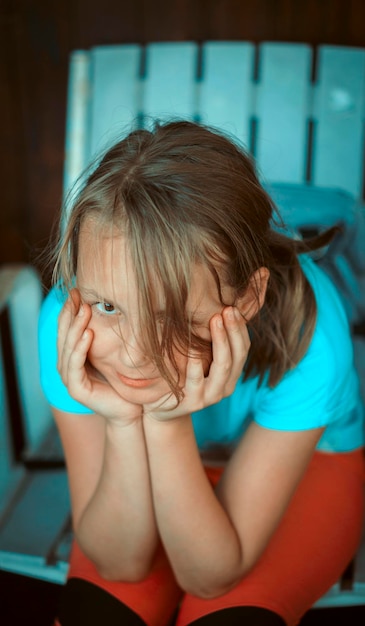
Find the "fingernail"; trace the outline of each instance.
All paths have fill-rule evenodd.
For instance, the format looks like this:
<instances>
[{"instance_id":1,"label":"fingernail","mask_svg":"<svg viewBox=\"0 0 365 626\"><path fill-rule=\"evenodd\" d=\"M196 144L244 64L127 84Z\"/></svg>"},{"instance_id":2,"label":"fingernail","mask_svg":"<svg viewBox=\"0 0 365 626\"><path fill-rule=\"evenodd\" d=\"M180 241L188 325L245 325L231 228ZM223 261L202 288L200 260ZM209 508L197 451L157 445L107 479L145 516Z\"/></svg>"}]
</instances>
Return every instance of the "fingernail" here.
<instances>
[{"instance_id":1,"label":"fingernail","mask_svg":"<svg viewBox=\"0 0 365 626\"><path fill-rule=\"evenodd\" d=\"M228 319L232 321L235 319L235 311L233 307L229 307L228 311L227 312Z\"/></svg>"},{"instance_id":2,"label":"fingernail","mask_svg":"<svg viewBox=\"0 0 365 626\"><path fill-rule=\"evenodd\" d=\"M78 314L81 318L84 314L84 308L82 304L81 304L79 308Z\"/></svg>"},{"instance_id":3,"label":"fingernail","mask_svg":"<svg viewBox=\"0 0 365 626\"><path fill-rule=\"evenodd\" d=\"M216 322L217 327L221 329L223 328L223 321L221 317L219 317L221 316L217 317Z\"/></svg>"}]
</instances>

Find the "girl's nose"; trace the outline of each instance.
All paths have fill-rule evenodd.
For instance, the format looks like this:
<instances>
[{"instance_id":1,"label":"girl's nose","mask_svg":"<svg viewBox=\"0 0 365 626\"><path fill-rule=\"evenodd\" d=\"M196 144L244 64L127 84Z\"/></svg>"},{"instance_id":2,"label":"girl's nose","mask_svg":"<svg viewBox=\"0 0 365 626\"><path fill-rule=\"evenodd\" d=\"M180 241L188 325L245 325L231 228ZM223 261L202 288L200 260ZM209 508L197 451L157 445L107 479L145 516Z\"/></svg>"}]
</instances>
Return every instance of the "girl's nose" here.
<instances>
[{"instance_id":1,"label":"girl's nose","mask_svg":"<svg viewBox=\"0 0 365 626\"><path fill-rule=\"evenodd\" d=\"M127 333L125 328L124 330L120 350L120 361L126 366L132 368L138 368L146 364L149 360L142 345L140 334L138 337L134 330L130 329Z\"/></svg>"}]
</instances>

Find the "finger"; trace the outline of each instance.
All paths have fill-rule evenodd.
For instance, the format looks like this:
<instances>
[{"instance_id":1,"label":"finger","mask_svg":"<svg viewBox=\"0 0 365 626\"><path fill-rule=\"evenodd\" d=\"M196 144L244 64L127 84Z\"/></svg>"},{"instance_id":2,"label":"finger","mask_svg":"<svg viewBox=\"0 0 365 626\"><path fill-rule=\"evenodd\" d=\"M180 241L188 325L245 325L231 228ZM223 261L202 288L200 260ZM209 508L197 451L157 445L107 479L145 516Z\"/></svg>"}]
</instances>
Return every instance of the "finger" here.
<instances>
[{"instance_id":1,"label":"finger","mask_svg":"<svg viewBox=\"0 0 365 626\"><path fill-rule=\"evenodd\" d=\"M76 343L68 361L68 368L67 372L68 382L68 389L73 398L83 402L83 396L85 392L90 393L92 386L92 384L87 372L85 365L87 359L87 355L93 340L93 333L90 329L86 329Z\"/></svg>"},{"instance_id":2,"label":"finger","mask_svg":"<svg viewBox=\"0 0 365 626\"><path fill-rule=\"evenodd\" d=\"M226 307L223 311L221 316L214 316L211 321L211 326L213 353L213 360L210 370L208 379L209 387L209 393L215 395L217 401L233 392L238 379L242 373L244 364L247 358L250 342L246 324L236 307Z\"/></svg>"},{"instance_id":3,"label":"finger","mask_svg":"<svg viewBox=\"0 0 365 626\"><path fill-rule=\"evenodd\" d=\"M236 383L238 377L241 373L245 362L246 362L250 346L250 339L246 322L236 307L229 307L223 311L223 319L230 345L232 359L232 363L230 381Z\"/></svg>"},{"instance_id":4,"label":"finger","mask_svg":"<svg viewBox=\"0 0 365 626\"><path fill-rule=\"evenodd\" d=\"M63 351L65 340L71 324L73 316L73 312L72 311L73 307L69 297L66 301L60 313L58 318L57 341L57 358L58 356L57 365L58 371L61 371L63 363Z\"/></svg>"},{"instance_id":5,"label":"finger","mask_svg":"<svg viewBox=\"0 0 365 626\"><path fill-rule=\"evenodd\" d=\"M59 331L59 370L62 378L66 385L68 384L69 374L69 365L70 359L77 344L80 340L90 320L91 314L91 310L89 306L81 303L76 315L74 305L69 302L65 308L64 318L60 320Z\"/></svg>"},{"instance_id":6,"label":"finger","mask_svg":"<svg viewBox=\"0 0 365 626\"><path fill-rule=\"evenodd\" d=\"M76 314L80 306L81 302L81 296L79 291L75 288L74 288L70 290L70 295L71 301L73 305L74 309L74 313Z\"/></svg>"},{"instance_id":7,"label":"finger","mask_svg":"<svg viewBox=\"0 0 365 626\"><path fill-rule=\"evenodd\" d=\"M60 347L63 343L71 324L72 320L79 310L80 306L81 300L79 293L76 289L72 289L70 292L58 318L58 335L57 339L58 343L58 352L60 356Z\"/></svg>"},{"instance_id":8,"label":"finger","mask_svg":"<svg viewBox=\"0 0 365 626\"><path fill-rule=\"evenodd\" d=\"M251 344L250 337L248 333L247 323L236 307L229 307L224 310L222 315L225 328L226 328L228 338L231 348L232 357L234 362L241 362L247 354Z\"/></svg>"},{"instance_id":9,"label":"finger","mask_svg":"<svg viewBox=\"0 0 365 626\"><path fill-rule=\"evenodd\" d=\"M205 380L204 373L203 363L201 357L198 355L193 354L188 357L186 369L186 379L184 387L185 387L186 391L193 391L200 387L203 381Z\"/></svg>"},{"instance_id":10,"label":"finger","mask_svg":"<svg viewBox=\"0 0 365 626\"><path fill-rule=\"evenodd\" d=\"M184 412L189 412L198 410L204 406L204 404L206 381L204 371L203 362L200 355L191 354L188 358L186 368L184 390L184 398L181 404L181 408L183 408Z\"/></svg>"},{"instance_id":11,"label":"finger","mask_svg":"<svg viewBox=\"0 0 365 626\"><path fill-rule=\"evenodd\" d=\"M208 376L206 379L206 398L209 403L215 403L221 400L226 394L225 390L227 382L231 374L232 364L232 357L230 344L227 331L224 325L222 315L217 314L210 320L210 327L212 339L212 355L213 357Z\"/></svg>"},{"instance_id":12,"label":"finger","mask_svg":"<svg viewBox=\"0 0 365 626\"><path fill-rule=\"evenodd\" d=\"M229 341L227 328L225 327L223 315L217 314L210 320L210 327L212 339L212 351L213 359L211 369L218 370L220 375L228 375L232 364L232 358L230 341Z\"/></svg>"},{"instance_id":13,"label":"finger","mask_svg":"<svg viewBox=\"0 0 365 626\"><path fill-rule=\"evenodd\" d=\"M77 315L74 315L71 320L63 345L62 352L62 365L63 369L67 374L69 367L69 361L78 342L81 340L82 336L86 329L90 320L91 312L89 305L80 305Z\"/></svg>"}]
</instances>

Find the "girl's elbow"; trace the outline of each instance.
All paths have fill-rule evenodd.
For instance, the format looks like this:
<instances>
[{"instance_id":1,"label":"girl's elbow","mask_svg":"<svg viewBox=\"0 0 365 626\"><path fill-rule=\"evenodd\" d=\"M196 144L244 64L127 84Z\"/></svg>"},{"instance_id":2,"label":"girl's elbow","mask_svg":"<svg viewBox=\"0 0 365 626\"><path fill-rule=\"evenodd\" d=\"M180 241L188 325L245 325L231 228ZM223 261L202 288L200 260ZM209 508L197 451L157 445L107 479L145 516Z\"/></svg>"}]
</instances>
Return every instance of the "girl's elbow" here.
<instances>
[{"instance_id":1,"label":"girl's elbow","mask_svg":"<svg viewBox=\"0 0 365 626\"><path fill-rule=\"evenodd\" d=\"M212 570L202 572L192 577L188 575L182 575L180 579L178 576L178 583L185 592L203 599L214 599L227 593L233 589L247 576L254 566L257 561L253 559L249 561L247 558L244 562L240 561L224 569L216 570L213 574Z\"/></svg>"},{"instance_id":2,"label":"girl's elbow","mask_svg":"<svg viewBox=\"0 0 365 626\"><path fill-rule=\"evenodd\" d=\"M106 564L95 564L99 574L104 580L112 582L139 583L146 579L151 570L151 565L146 562L129 562L125 564L110 565Z\"/></svg>"},{"instance_id":3,"label":"girl's elbow","mask_svg":"<svg viewBox=\"0 0 365 626\"><path fill-rule=\"evenodd\" d=\"M119 554L107 554L105 551L95 550L93 545L92 549L88 543L77 537L77 541L81 549L88 559L92 561L99 575L105 580L111 582L120 582L137 583L142 581L147 577L151 570L154 557L154 550L144 550L140 549L134 554L130 552L128 555L122 549Z\"/></svg>"},{"instance_id":4,"label":"girl's elbow","mask_svg":"<svg viewBox=\"0 0 365 626\"><path fill-rule=\"evenodd\" d=\"M213 584L203 585L201 583L189 585L190 584L182 586L183 590L188 594L199 598L205 600L209 600L217 598L227 593L237 585L236 581L232 584L228 585L217 585Z\"/></svg>"},{"instance_id":5,"label":"girl's elbow","mask_svg":"<svg viewBox=\"0 0 365 626\"><path fill-rule=\"evenodd\" d=\"M179 584L184 591L189 594L205 600L213 599L221 596L227 593L237 586L243 577L242 575L238 576L228 576L223 579L217 579L204 581L203 575L199 580L191 581L180 581Z\"/></svg>"}]
</instances>

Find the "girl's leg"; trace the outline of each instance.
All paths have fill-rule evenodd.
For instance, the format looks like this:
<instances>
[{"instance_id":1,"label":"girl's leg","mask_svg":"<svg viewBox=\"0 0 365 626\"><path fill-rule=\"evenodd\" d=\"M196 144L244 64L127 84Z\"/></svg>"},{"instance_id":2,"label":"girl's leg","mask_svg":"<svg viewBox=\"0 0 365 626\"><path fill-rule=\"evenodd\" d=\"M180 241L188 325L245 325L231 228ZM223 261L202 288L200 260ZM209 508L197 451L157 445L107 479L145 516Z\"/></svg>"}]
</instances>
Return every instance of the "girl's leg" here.
<instances>
[{"instance_id":1,"label":"girl's leg","mask_svg":"<svg viewBox=\"0 0 365 626\"><path fill-rule=\"evenodd\" d=\"M255 626L285 626L284 620L279 616L273 612L260 607L242 606L244 607L232 607L224 609L218 611L204 616L191 623L191 626L228 626L242 626L246 625Z\"/></svg>"},{"instance_id":2,"label":"girl's leg","mask_svg":"<svg viewBox=\"0 0 365 626\"><path fill-rule=\"evenodd\" d=\"M103 624L110 626L120 626L120 624L125 624L129 626L145 626L146 622L142 620L140 616L114 596L95 584L78 578L72 578L67 581L66 586L63 591L61 604L58 617L58 623L62 626L99 626Z\"/></svg>"},{"instance_id":3,"label":"girl's leg","mask_svg":"<svg viewBox=\"0 0 365 626\"><path fill-rule=\"evenodd\" d=\"M220 597L207 600L185 595L177 622L177 626L233 623L221 614L223 622L198 621L215 612L218 619L220 611L233 607L260 607L280 616L288 626L294 626L308 609L338 580L355 553L361 538L363 519L364 485L364 459L362 449L348 454L328 454L316 452L280 524L259 561L250 573L230 592ZM255 616L242 618L240 623L250 626L259 624Z\"/></svg>"},{"instance_id":4,"label":"girl's leg","mask_svg":"<svg viewBox=\"0 0 365 626\"><path fill-rule=\"evenodd\" d=\"M87 559L76 543L73 543L68 580L62 592L58 618L55 626L99 626L104 623L110 626L116 626L122 624L126 626L168 626L182 595L181 589L177 586L171 569L162 548L158 552L151 572L146 579L138 583L128 583L107 581L101 578L92 562Z\"/></svg>"}]
</instances>

